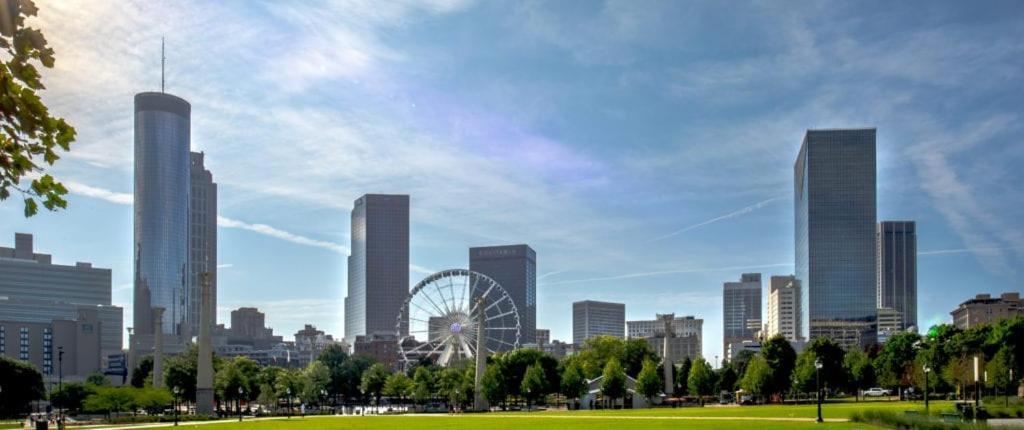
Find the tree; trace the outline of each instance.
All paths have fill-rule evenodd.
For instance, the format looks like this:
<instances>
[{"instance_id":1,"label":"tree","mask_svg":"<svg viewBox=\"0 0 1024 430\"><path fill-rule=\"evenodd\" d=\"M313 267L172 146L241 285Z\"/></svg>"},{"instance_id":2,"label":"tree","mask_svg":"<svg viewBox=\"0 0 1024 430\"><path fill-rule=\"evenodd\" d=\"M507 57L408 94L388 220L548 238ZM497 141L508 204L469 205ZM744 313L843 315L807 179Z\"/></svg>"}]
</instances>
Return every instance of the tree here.
<instances>
[{"instance_id":1,"label":"tree","mask_svg":"<svg viewBox=\"0 0 1024 430\"><path fill-rule=\"evenodd\" d=\"M545 393L547 384L544 379L545 377L542 367L538 364L533 364L526 369L523 376L521 386L521 391L527 403L528 408L535 399L542 398Z\"/></svg>"},{"instance_id":2,"label":"tree","mask_svg":"<svg viewBox=\"0 0 1024 430\"><path fill-rule=\"evenodd\" d=\"M472 391L467 392L465 380L468 376L466 370L455 367L452 367L441 370L437 385L442 397L446 398L452 407L463 404L467 399Z\"/></svg>"},{"instance_id":3,"label":"tree","mask_svg":"<svg viewBox=\"0 0 1024 430\"><path fill-rule=\"evenodd\" d=\"M134 407L140 408L152 415L161 414L168 406L172 405L173 398L170 392L164 389L158 389L150 387L138 389L133 388L128 388L135 399L133 403Z\"/></svg>"},{"instance_id":4,"label":"tree","mask_svg":"<svg viewBox=\"0 0 1024 430\"><path fill-rule=\"evenodd\" d=\"M502 368L499 362L493 362L487 364L481 383L483 394L490 405L497 405L504 402L507 396L507 391L505 385L505 380L502 374Z\"/></svg>"},{"instance_id":5,"label":"tree","mask_svg":"<svg viewBox=\"0 0 1024 430\"><path fill-rule=\"evenodd\" d=\"M330 371L324 363L317 361L313 361L302 371L302 400L308 404L320 404L323 400L322 393L326 393L327 389L330 385Z\"/></svg>"},{"instance_id":6,"label":"tree","mask_svg":"<svg viewBox=\"0 0 1024 430\"><path fill-rule=\"evenodd\" d=\"M375 360L362 356L351 356L340 365L340 371L339 375L342 382L342 387L341 394L347 400L363 399L364 393L359 390L363 373L375 363ZM332 373L331 382L331 387L335 383Z\"/></svg>"},{"instance_id":7,"label":"tree","mask_svg":"<svg viewBox=\"0 0 1024 430\"><path fill-rule=\"evenodd\" d=\"M613 408L615 404L615 399L624 397L626 393L626 375L623 368L619 363L617 359L610 359L607 363L602 374L601 389L602 395L611 402Z\"/></svg>"},{"instance_id":8,"label":"tree","mask_svg":"<svg viewBox=\"0 0 1024 430\"><path fill-rule=\"evenodd\" d=\"M663 389L663 382L658 370L658 366L652 359L646 359L637 377L637 390L647 399L648 403L653 403L652 399L660 393Z\"/></svg>"},{"instance_id":9,"label":"tree","mask_svg":"<svg viewBox=\"0 0 1024 430\"><path fill-rule=\"evenodd\" d=\"M751 359L748 363L743 377L740 383L743 390L755 396L763 397L771 394L771 381L773 373L764 357L758 355Z\"/></svg>"},{"instance_id":10,"label":"tree","mask_svg":"<svg viewBox=\"0 0 1024 430\"><path fill-rule=\"evenodd\" d=\"M813 351L808 348L802 351L798 356L793 374L793 389L800 393L809 393L814 391L818 388L817 369L815 365L817 358Z\"/></svg>"},{"instance_id":11,"label":"tree","mask_svg":"<svg viewBox=\"0 0 1024 430\"><path fill-rule=\"evenodd\" d=\"M683 396L689 393L687 380L692 366L692 361L690 357L686 357L682 363L678 366L674 380L675 385L674 390L676 396Z\"/></svg>"},{"instance_id":12,"label":"tree","mask_svg":"<svg viewBox=\"0 0 1024 430\"><path fill-rule=\"evenodd\" d=\"M2 384L2 391L0 391L0 417L16 416L28 411L30 402L44 398L45 392L42 375L34 365L0 355L0 384Z\"/></svg>"},{"instance_id":13,"label":"tree","mask_svg":"<svg viewBox=\"0 0 1024 430\"><path fill-rule=\"evenodd\" d=\"M845 354L843 364L844 370L847 375L847 386L849 390L854 392L856 400L859 400L859 394L861 390L875 384L875 372L870 357L865 353L856 349L852 349Z\"/></svg>"},{"instance_id":14,"label":"tree","mask_svg":"<svg viewBox=\"0 0 1024 430\"><path fill-rule=\"evenodd\" d=\"M195 401L196 395L197 368L198 366L198 347L195 345L191 345L180 355L169 357L164 360L164 375L153 375L154 378L164 377L165 386L171 388L178 387L181 392L181 399L188 401ZM219 367L215 365L215 369Z\"/></svg>"},{"instance_id":15,"label":"tree","mask_svg":"<svg viewBox=\"0 0 1024 430\"><path fill-rule=\"evenodd\" d=\"M88 375L86 379L86 383L96 386L105 386L110 385L106 377L102 372L97 371Z\"/></svg>"},{"instance_id":16,"label":"tree","mask_svg":"<svg viewBox=\"0 0 1024 430\"><path fill-rule=\"evenodd\" d=\"M592 379L602 374L604 368L609 360L614 359L621 361L625 355L625 342L621 339L610 336L598 336L587 339L584 343L583 347L578 354L581 366L585 377Z\"/></svg>"},{"instance_id":17,"label":"tree","mask_svg":"<svg viewBox=\"0 0 1024 430\"><path fill-rule=\"evenodd\" d=\"M879 380L884 386L901 388L910 385L910 373L917 353L916 346L920 340L920 336L915 333L904 332L895 334L888 339L876 360L876 367L879 372Z\"/></svg>"},{"instance_id":18,"label":"tree","mask_svg":"<svg viewBox=\"0 0 1024 430\"><path fill-rule=\"evenodd\" d=\"M277 405L279 397L277 390L277 379L284 369L276 366L266 366L260 370L256 378L256 383L259 387L259 393L256 399L261 405Z\"/></svg>"},{"instance_id":19,"label":"tree","mask_svg":"<svg viewBox=\"0 0 1024 430\"><path fill-rule=\"evenodd\" d=\"M39 29L24 26L26 18L36 15L38 10L32 0L8 0L3 3L3 14L0 20L0 45L7 53L7 61L0 61L0 200L6 200L14 189L24 198L24 215L31 218L38 210L37 198L41 200L44 207L52 211L67 206L63 197L68 190L44 171L44 163L51 166L59 159L58 150L68 151L76 135L75 129L61 118L52 116L36 92L45 88L35 64L51 69L54 64L54 52ZM28 187L22 186L20 181L37 175Z\"/></svg>"},{"instance_id":20,"label":"tree","mask_svg":"<svg viewBox=\"0 0 1024 430\"><path fill-rule=\"evenodd\" d=\"M578 399L582 397L587 390L587 381L585 378L581 367L577 361L569 359L565 362L561 376L561 393L569 399Z\"/></svg>"},{"instance_id":21,"label":"tree","mask_svg":"<svg viewBox=\"0 0 1024 430\"><path fill-rule=\"evenodd\" d=\"M712 395L716 383L713 371L709 363L700 356L692 364L687 380L687 385L691 394L696 395L700 398L701 407L704 405L704 396Z\"/></svg>"},{"instance_id":22,"label":"tree","mask_svg":"<svg viewBox=\"0 0 1024 430\"><path fill-rule=\"evenodd\" d=\"M360 389L362 392L373 397L378 406L380 403L380 399L383 393L385 385L391 374L388 370L387 367L380 363L375 363L363 373L361 380Z\"/></svg>"},{"instance_id":23,"label":"tree","mask_svg":"<svg viewBox=\"0 0 1024 430\"><path fill-rule=\"evenodd\" d=\"M647 359L657 362L659 358L655 350L650 345L646 339L638 338L633 338L625 340L622 362L626 374L635 377L637 377Z\"/></svg>"},{"instance_id":24,"label":"tree","mask_svg":"<svg viewBox=\"0 0 1024 430\"><path fill-rule=\"evenodd\" d=\"M50 394L50 400L54 407L66 409L73 412L82 412L84 401L90 395L95 393L96 386L91 384L75 382L66 382L60 387L54 390Z\"/></svg>"},{"instance_id":25,"label":"tree","mask_svg":"<svg viewBox=\"0 0 1024 430\"><path fill-rule=\"evenodd\" d=\"M718 371L716 388L718 392L726 391L727 392L734 392L738 379L738 375L731 363L726 362L724 366Z\"/></svg>"},{"instance_id":26,"label":"tree","mask_svg":"<svg viewBox=\"0 0 1024 430\"><path fill-rule=\"evenodd\" d=\"M285 398L288 403L294 404L293 398L302 395L305 387L303 373L301 369L282 369L277 376L274 389L278 398Z\"/></svg>"},{"instance_id":27,"label":"tree","mask_svg":"<svg viewBox=\"0 0 1024 430\"><path fill-rule=\"evenodd\" d=\"M424 403L432 398L435 386L435 376L428 366L418 366L414 372L412 380L413 381L412 394L413 400L418 403Z\"/></svg>"},{"instance_id":28,"label":"tree","mask_svg":"<svg viewBox=\"0 0 1024 430\"><path fill-rule=\"evenodd\" d=\"M130 381L130 385L137 388L145 387L147 379L151 379L153 367L153 356L147 356L142 358L132 371Z\"/></svg>"},{"instance_id":29,"label":"tree","mask_svg":"<svg viewBox=\"0 0 1024 430\"><path fill-rule=\"evenodd\" d=\"M383 395L393 399L397 398L400 402L404 402L405 398L411 395L411 388L412 382L404 373L398 372L389 375L383 387Z\"/></svg>"},{"instance_id":30,"label":"tree","mask_svg":"<svg viewBox=\"0 0 1024 430\"><path fill-rule=\"evenodd\" d=\"M986 370L990 379L990 385L996 389L998 393L1004 394L1012 387L1017 385L1015 378L1011 378L1010 373L1015 363L1012 350L1009 345L999 349L992 359L986 364Z\"/></svg>"},{"instance_id":31,"label":"tree","mask_svg":"<svg viewBox=\"0 0 1024 430\"><path fill-rule=\"evenodd\" d=\"M135 394L136 388L132 387L98 387L95 393L86 398L83 406L86 412L95 413L104 413L109 417L111 413L119 414L120 412L134 410L137 404L137 399Z\"/></svg>"},{"instance_id":32,"label":"tree","mask_svg":"<svg viewBox=\"0 0 1024 430\"><path fill-rule=\"evenodd\" d=\"M815 359L821 363L822 367L820 371L820 380L822 387L826 389L830 387L835 388L841 387L845 385L847 380L843 365L844 357L845 352L842 347L830 338L826 337L816 337L806 346L805 350L810 350Z\"/></svg>"},{"instance_id":33,"label":"tree","mask_svg":"<svg viewBox=\"0 0 1024 430\"><path fill-rule=\"evenodd\" d=\"M789 390L792 382L791 376L795 367L796 357L795 351L790 343L780 333L767 340L762 345L761 356L764 358L771 375L768 386L765 387L767 396L783 394Z\"/></svg>"},{"instance_id":34,"label":"tree","mask_svg":"<svg viewBox=\"0 0 1024 430\"><path fill-rule=\"evenodd\" d=\"M256 375L249 372L244 369L245 363L252 360L246 357L239 356L225 363L216 373L214 379L214 385L215 391L219 399L231 403L249 398L252 393L254 385L259 385L252 381Z\"/></svg>"},{"instance_id":35,"label":"tree","mask_svg":"<svg viewBox=\"0 0 1024 430\"><path fill-rule=\"evenodd\" d=\"M347 371L344 364L349 358L347 351L341 345L331 344L324 348L315 360L326 365L330 373L330 384L327 391L333 396L338 396L343 395L346 391L346 375Z\"/></svg>"},{"instance_id":36,"label":"tree","mask_svg":"<svg viewBox=\"0 0 1024 430\"><path fill-rule=\"evenodd\" d=\"M730 364L732 365L737 375L744 375L747 366L750 360L758 354L750 350L745 349L740 351L733 359Z\"/></svg>"}]
</instances>

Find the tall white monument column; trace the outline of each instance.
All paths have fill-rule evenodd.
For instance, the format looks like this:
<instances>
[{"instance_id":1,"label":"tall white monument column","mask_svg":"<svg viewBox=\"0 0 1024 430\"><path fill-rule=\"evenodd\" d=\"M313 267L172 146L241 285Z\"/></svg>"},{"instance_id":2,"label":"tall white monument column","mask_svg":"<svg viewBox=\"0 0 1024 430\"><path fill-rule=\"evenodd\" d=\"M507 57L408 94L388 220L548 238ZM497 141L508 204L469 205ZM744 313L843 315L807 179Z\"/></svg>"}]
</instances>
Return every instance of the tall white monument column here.
<instances>
[{"instance_id":1,"label":"tall white monument column","mask_svg":"<svg viewBox=\"0 0 1024 430\"><path fill-rule=\"evenodd\" d=\"M479 311L477 326L476 346L476 368L474 390L474 409L478 411L487 410L489 406L482 390L482 381L486 368L487 351L485 325L486 323L486 314L484 311L483 298L478 298L476 302L476 307Z\"/></svg>"},{"instance_id":2,"label":"tall white monument column","mask_svg":"<svg viewBox=\"0 0 1024 430\"><path fill-rule=\"evenodd\" d=\"M196 398L196 414L212 415L214 410L212 351L211 328L213 315L210 279L209 272L201 274L201 298L198 343L198 352Z\"/></svg>"},{"instance_id":3,"label":"tall white monument column","mask_svg":"<svg viewBox=\"0 0 1024 430\"><path fill-rule=\"evenodd\" d=\"M663 321L665 325L665 332L663 340L663 367L665 387L664 390L666 396L671 396L674 392L674 383L673 379L674 365L674 357L672 356L671 341L675 334L672 325L674 318L674 314L658 314L657 318ZM680 375L685 381L686 375Z\"/></svg>"}]
</instances>

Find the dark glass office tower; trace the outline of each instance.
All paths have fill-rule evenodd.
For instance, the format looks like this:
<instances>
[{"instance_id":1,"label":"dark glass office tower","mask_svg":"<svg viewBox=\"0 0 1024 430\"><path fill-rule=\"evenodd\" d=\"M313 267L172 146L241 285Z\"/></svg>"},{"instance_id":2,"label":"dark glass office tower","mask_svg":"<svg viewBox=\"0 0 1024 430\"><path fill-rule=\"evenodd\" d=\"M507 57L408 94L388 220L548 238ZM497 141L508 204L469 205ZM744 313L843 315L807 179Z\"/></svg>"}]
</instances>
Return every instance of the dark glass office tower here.
<instances>
[{"instance_id":1,"label":"dark glass office tower","mask_svg":"<svg viewBox=\"0 0 1024 430\"><path fill-rule=\"evenodd\" d=\"M537 343L536 336L536 252L526 244L519 245L480 247L469 248L470 271L481 273L495 280L510 296L518 311L520 320L520 345ZM494 345L501 350L502 345Z\"/></svg>"},{"instance_id":2,"label":"dark glass office tower","mask_svg":"<svg viewBox=\"0 0 1024 430\"><path fill-rule=\"evenodd\" d=\"M217 298L217 185L213 180L211 172L206 169L204 162L205 153L190 152L190 183L189 230L189 274L187 321L191 331L186 336L199 335L200 291L201 277L203 273L210 273L212 309L216 309ZM211 325L216 326L216 312Z\"/></svg>"},{"instance_id":3,"label":"dark glass office tower","mask_svg":"<svg viewBox=\"0 0 1024 430\"><path fill-rule=\"evenodd\" d=\"M351 215L351 254L348 259L348 289L345 301L345 339L353 345L357 336L379 334L394 335L400 309L409 292L409 238L410 208L408 195L391 195L367 194L356 200ZM408 328L404 326L402 335L407 334Z\"/></svg>"},{"instance_id":4,"label":"dark glass office tower","mask_svg":"<svg viewBox=\"0 0 1024 430\"><path fill-rule=\"evenodd\" d=\"M910 326L917 327L917 314L916 223L912 221L883 221L878 224L877 237L877 260L878 268L877 299L879 308L890 308L900 313L900 330L907 330Z\"/></svg>"},{"instance_id":5,"label":"dark glass office tower","mask_svg":"<svg viewBox=\"0 0 1024 430\"><path fill-rule=\"evenodd\" d=\"M134 190L134 243L135 247L134 324L135 334L154 334L152 307L165 308L162 329L164 333L178 334L187 318L188 294L188 230L190 163L190 106L187 101L167 93L146 92L135 95Z\"/></svg>"},{"instance_id":6,"label":"dark glass office tower","mask_svg":"<svg viewBox=\"0 0 1024 430\"><path fill-rule=\"evenodd\" d=\"M846 346L874 344L876 337L876 244L876 129L856 129L808 130L794 167L795 179L795 266L797 279L803 287L805 319L809 328L809 338L827 336Z\"/></svg>"},{"instance_id":7,"label":"dark glass office tower","mask_svg":"<svg viewBox=\"0 0 1024 430\"><path fill-rule=\"evenodd\" d=\"M757 273L742 274L739 282L727 282L723 284L723 357L729 357L728 346L731 343L756 340L756 335L762 328L762 289L761 274Z\"/></svg>"}]
</instances>

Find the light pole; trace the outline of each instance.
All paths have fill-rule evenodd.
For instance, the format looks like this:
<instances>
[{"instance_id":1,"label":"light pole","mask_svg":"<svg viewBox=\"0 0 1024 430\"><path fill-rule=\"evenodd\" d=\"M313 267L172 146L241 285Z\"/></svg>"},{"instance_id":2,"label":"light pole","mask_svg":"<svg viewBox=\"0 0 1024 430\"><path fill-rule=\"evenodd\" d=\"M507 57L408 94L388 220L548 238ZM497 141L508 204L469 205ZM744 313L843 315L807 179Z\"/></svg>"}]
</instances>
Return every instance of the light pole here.
<instances>
[{"instance_id":1,"label":"light pole","mask_svg":"<svg viewBox=\"0 0 1024 430\"><path fill-rule=\"evenodd\" d=\"M326 401L326 399L327 393L325 389L321 389L320 392L320 396L321 402L320 406L321 412L322 414Z\"/></svg>"},{"instance_id":2,"label":"light pole","mask_svg":"<svg viewBox=\"0 0 1024 430\"><path fill-rule=\"evenodd\" d=\"M286 393L287 397L286 401L287 401L288 414L287 416L289 420L290 418L292 413L291 406L291 392L290 387L286 389Z\"/></svg>"},{"instance_id":3,"label":"light pole","mask_svg":"<svg viewBox=\"0 0 1024 430\"><path fill-rule=\"evenodd\" d=\"M241 399L244 392L243 388L240 385L238 388L238 397L236 401L236 406L238 413L238 418L239 422L242 422L242 420Z\"/></svg>"},{"instance_id":4,"label":"light pole","mask_svg":"<svg viewBox=\"0 0 1024 430\"><path fill-rule=\"evenodd\" d=\"M1004 398L1005 402L1005 406L1008 407L1008 399L1010 395L1010 391L1011 387L1016 387L1014 377L1014 371L1011 367L1011 369L1009 369L1009 383L1007 389L1006 395Z\"/></svg>"},{"instance_id":5,"label":"light pole","mask_svg":"<svg viewBox=\"0 0 1024 430\"><path fill-rule=\"evenodd\" d=\"M976 422L977 420L978 411L980 404L980 400L979 396L980 390L980 363L979 358L977 355L973 357L974 370L974 374L973 372L975 387L975 403L973 417L973 421Z\"/></svg>"},{"instance_id":6,"label":"light pole","mask_svg":"<svg viewBox=\"0 0 1024 430\"><path fill-rule=\"evenodd\" d=\"M924 398L926 417L929 412L929 379L929 373L931 372L931 368L926 364L924 364L922 369L924 374Z\"/></svg>"},{"instance_id":7,"label":"light pole","mask_svg":"<svg viewBox=\"0 0 1024 430\"><path fill-rule=\"evenodd\" d=\"M178 395L180 391L179 387L175 386L172 390L174 397L174 426L178 426L178 418L179 410Z\"/></svg>"},{"instance_id":8,"label":"light pole","mask_svg":"<svg viewBox=\"0 0 1024 430\"><path fill-rule=\"evenodd\" d=\"M58 361L59 365L58 374L58 390L62 392L62 360L64 353L63 346L58 346ZM63 430L64 426L63 412L62 409L58 409L58 428Z\"/></svg>"},{"instance_id":9,"label":"light pole","mask_svg":"<svg viewBox=\"0 0 1024 430\"><path fill-rule=\"evenodd\" d=\"M817 402L817 417L816 422L821 423L823 422L822 413L822 395L820 385L820 370L822 366L820 359L816 359L814 364L816 371L816 380Z\"/></svg>"}]
</instances>

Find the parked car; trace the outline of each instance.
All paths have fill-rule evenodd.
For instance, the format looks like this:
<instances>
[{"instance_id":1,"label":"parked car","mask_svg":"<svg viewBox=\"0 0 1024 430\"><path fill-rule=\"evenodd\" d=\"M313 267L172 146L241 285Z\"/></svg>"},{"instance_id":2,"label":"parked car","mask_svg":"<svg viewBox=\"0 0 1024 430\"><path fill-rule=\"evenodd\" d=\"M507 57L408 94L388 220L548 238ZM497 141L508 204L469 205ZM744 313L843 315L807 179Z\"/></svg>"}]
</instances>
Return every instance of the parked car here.
<instances>
[{"instance_id":1,"label":"parked car","mask_svg":"<svg viewBox=\"0 0 1024 430\"><path fill-rule=\"evenodd\" d=\"M882 397L891 395L891 391L889 390L877 387L874 387L864 391L863 395L867 397Z\"/></svg>"}]
</instances>

